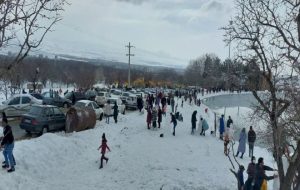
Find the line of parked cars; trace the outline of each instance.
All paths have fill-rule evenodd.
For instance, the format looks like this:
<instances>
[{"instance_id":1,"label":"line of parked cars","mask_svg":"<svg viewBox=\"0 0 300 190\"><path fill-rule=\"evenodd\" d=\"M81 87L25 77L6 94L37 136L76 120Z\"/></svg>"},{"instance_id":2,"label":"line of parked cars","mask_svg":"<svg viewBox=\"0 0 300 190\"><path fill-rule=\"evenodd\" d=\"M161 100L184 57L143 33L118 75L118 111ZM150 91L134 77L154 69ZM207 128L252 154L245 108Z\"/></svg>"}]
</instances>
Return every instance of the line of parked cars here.
<instances>
[{"instance_id":1,"label":"line of parked cars","mask_svg":"<svg viewBox=\"0 0 300 190\"><path fill-rule=\"evenodd\" d=\"M90 90L85 93L77 92L67 92L64 97L60 96L57 92L51 91L42 93L20 94L14 95L0 106L0 112L5 112L8 117L21 117L20 128L25 130L28 133L37 133L42 134L49 131L60 130L65 128L65 121L66 123L65 113L58 107L64 108L68 108L73 105L76 108L86 108L94 110L97 118L101 121L103 119L104 115L102 107L109 102L110 106L113 107L115 103L118 105L119 113L124 114L126 109L137 109L137 96L143 96L143 92L134 90L130 91L124 91L117 89L99 89L95 90ZM113 109L112 109L111 115L113 115ZM74 105L71 103L76 102Z\"/></svg>"}]
</instances>

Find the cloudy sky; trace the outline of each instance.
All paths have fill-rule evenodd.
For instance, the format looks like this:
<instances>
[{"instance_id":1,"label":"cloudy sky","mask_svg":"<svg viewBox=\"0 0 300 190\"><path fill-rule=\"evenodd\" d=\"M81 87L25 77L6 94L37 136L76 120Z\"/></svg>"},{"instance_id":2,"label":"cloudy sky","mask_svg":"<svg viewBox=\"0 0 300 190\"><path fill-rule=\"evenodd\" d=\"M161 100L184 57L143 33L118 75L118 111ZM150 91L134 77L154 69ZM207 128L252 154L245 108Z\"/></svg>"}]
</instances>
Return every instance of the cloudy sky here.
<instances>
[{"instance_id":1,"label":"cloudy sky","mask_svg":"<svg viewBox=\"0 0 300 190\"><path fill-rule=\"evenodd\" d=\"M184 66L188 64L189 60L196 58L206 53L216 53L221 59L225 59L228 55L228 50L223 41L223 32L220 27L225 26L233 15L233 5L232 0L68 0L72 4L67 6L64 15L64 19L55 27L55 31L48 35L43 45L44 50L51 51L55 53L66 53L80 56L91 57L96 57L127 62L125 45L130 41L135 46L133 62L147 61L152 62L158 62Z\"/></svg>"}]
</instances>

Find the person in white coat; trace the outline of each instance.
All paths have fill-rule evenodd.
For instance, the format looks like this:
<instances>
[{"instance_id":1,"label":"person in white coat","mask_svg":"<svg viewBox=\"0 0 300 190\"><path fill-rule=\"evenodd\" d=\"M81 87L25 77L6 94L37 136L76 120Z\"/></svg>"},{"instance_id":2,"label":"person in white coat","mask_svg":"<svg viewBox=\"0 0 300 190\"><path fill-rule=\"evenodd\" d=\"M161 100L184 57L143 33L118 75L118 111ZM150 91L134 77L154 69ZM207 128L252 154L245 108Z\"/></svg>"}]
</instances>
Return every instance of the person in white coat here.
<instances>
[{"instance_id":1,"label":"person in white coat","mask_svg":"<svg viewBox=\"0 0 300 190\"><path fill-rule=\"evenodd\" d=\"M104 109L104 114L106 118L106 123L109 124L109 120L111 113L111 106L109 101L105 104Z\"/></svg>"}]
</instances>

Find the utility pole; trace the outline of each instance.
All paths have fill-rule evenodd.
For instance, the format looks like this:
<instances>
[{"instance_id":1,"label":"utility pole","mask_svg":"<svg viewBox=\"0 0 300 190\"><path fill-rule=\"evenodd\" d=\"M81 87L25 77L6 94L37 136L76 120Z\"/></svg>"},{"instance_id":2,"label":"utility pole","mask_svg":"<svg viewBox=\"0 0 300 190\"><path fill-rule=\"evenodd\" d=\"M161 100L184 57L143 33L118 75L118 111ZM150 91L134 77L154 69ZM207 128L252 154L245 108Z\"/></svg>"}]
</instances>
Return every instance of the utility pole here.
<instances>
[{"instance_id":1,"label":"utility pole","mask_svg":"<svg viewBox=\"0 0 300 190\"><path fill-rule=\"evenodd\" d=\"M131 85L130 81L131 77L130 68L131 70L130 65L131 56L134 56L134 54L131 54L131 48L135 46L132 46L129 41L129 45L126 46L127 49L128 47L129 53L125 55L129 57L128 64L129 64L128 71L128 87L132 86Z\"/></svg>"}]
</instances>

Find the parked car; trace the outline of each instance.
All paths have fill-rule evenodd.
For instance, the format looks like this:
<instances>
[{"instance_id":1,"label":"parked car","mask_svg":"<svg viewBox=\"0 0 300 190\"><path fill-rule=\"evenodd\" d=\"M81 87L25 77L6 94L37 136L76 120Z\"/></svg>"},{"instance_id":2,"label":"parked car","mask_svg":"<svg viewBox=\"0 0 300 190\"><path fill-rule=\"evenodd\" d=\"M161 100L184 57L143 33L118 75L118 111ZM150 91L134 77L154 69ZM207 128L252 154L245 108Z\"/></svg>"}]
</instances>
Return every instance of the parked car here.
<instances>
[{"instance_id":1,"label":"parked car","mask_svg":"<svg viewBox=\"0 0 300 190\"><path fill-rule=\"evenodd\" d=\"M137 96L135 95L130 95L130 96L125 98L125 103L126 109L137 109Z\"/></svg>"},{"instance_id":2,"label":"parked car","mask_svg":"<svg viewBox=\"0 0 300 190\"><path fill-rule=\"evenodd\" d=\"M20 128L25 130L28 133L36 133L43 134L49 131L53 131L63 129L65 129L65 115L58 107L50 105L34 105L27 114L22 115L20 126Z\"/></svg>"},{"instance_id":3,"label":"parked car","mask_svg":"<svg viewBox=\"0 0 300 190\"><path fill-rule=\"evenodd\" d=\"M112 97L116 97L117 98L121 96L122 92L121 90L113 89L111 89L110 94Z\"/></svg>"},{"instance_id":4,"label":"parked car","mask_svg":"<svg viewBox=\"0 0 300 190\"><path fill-rule=\"evenodd\" d=\"M96 102L88 100L79 100L81 101L77 101L74 106L75 108L79 107L77 108L90 108L94 110L96 114L96 118L99 118L100 122L102 120L104 113L103 114L103 109L99 107L99 106Z\"/></svg>"},{"instance_id":5,"label":"parked car","mask_svg":"<svg viewBox=\"0 0 300 190\"><path fill-rule=\"evenodd\" d=\"M75 102L79 101L80 100L85 100L86 98L84 93L80 92L68 92L65 96L66 99L69 99L72 103L73 99L72 101L73 97L72 98L73 94L74 93L75 98Z\"/></svg>"},{"instance_id":6,"label":"parked car","mask_svg":"<svg viewBox=\"0 0 300 190\"><path fill-rule=\"evenodd\" d=\"M95 100L97 93L95 90L88 90L85 92L85 96L87 100L95 101Z\"/></svg>"},{"instance_id":7,"label":"parked car","mask_svg":"<svg viewBox=\"0 0 300 190\"><path fill-rule=\"evenodd\" d=\"M127 100L125 99L129 97L133 95L129 92L122 92L121 96L120 97L122 101Z\"/></svg>"},{"instance_id":8,"label":"parked car","mask_svg":"<svg viewBox=\"0 0 300 190\"><path fill-rule=\"evenodd\" d=\"M111 97L106 101L109 101L110 104L112 109L111 108L111 112L112 110L111 115L113 115L113 107L115 103L116 102L117 102L119 113L125 114L125 105L120 98Z\"/></svg>"},{"instance_id":9,"label":"parked car","mask_svg":"<svg viewBox=\"0 0 300 190\"><path fill-rule=\"evenodd\" d=\"M104 92L105 91L101 92L98 92L96 97L96 101L98 105L102 106L106 103L108 98L110 98L110 94L108 92Z\"/></svg>"},{"instance_id":10,"label":"parked car","mask_svg":"<svg viewBox=\"0 0 300 190\"><path fill-rule=\"evenodd\" d=\"M42 94L38 93L31 93L29 94L36 98L40 100L44 100L42 99L44 98Z\"/></svg>"},{"instance_id":11,"label":"parked car","mask_svg":"<svg viewBox=\"0 0 300 190\"><path fill-rule=\"evenodd\" d=\"M33 104L42 104L42 100L38 100L38 99L29 94L20 94L12 96L10 99L9 99L6 101L2 103L4 104L0 106L0 112L5 112L6 116L9 117L17 117L28 112Z\"/></svg>"},{"instance_id":12,"label":"parked car","mask_svg":"<svg viewBox=\"0 0 300 190\"><path fill-rule=\"evenodd\" d=\"M49 105L53 105L55 106L67 108L71 106L72 104L72 102L70 100L60 96L56 93L45 92L41 95L43 95L43 104Z\"/></svg>"}]
</instances>

